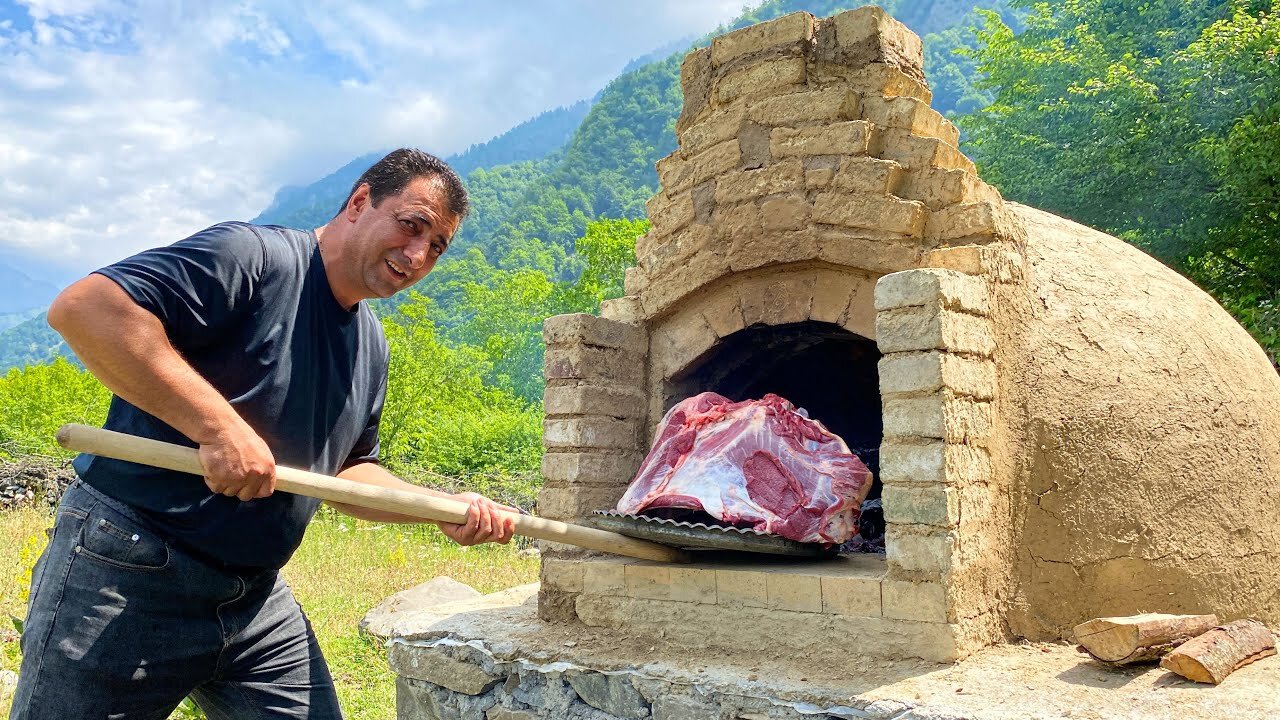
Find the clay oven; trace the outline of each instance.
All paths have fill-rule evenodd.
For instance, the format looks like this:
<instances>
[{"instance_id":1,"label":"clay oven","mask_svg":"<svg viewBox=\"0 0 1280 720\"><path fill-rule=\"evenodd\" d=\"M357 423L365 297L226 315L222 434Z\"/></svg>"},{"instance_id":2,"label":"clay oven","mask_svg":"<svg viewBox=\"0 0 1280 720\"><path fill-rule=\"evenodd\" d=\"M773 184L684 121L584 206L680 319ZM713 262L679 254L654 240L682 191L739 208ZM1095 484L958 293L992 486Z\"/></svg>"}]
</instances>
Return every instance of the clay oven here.
<instances>
[{"instance_id":1,"label":"clay oven","mask_svg":"<svg viewBox=\"0 0 1280 720\"><path fill-rule=\"evenodd\" d=\"M865 7L821 20L802 12L718 37L683 63L684 110L676 127L680 147L658 165L661 188L648 206L653 230L637 244L638 265L627 273L626 296L606 303L599 316L557 316L544 324L547 345L542 515L571 521L613 505L633 477L663 411L684 397L710 389L737 399L773 390L804 406L872 458L883 492L887 553L802 562L712 561L692 566L666 565L547 547L538 612L544 618L663 637L666 644L821 657L848 654L950 661L1011 637L1056 638L1087 617L1147 611L1208 612L1280 623L1280 382L1259 347L1208 296L1160 264L1118 240L1037 210L1004 201L959 150L957 128L930 107L919 38L878 8Z\"/></svg>"}]
</instances>

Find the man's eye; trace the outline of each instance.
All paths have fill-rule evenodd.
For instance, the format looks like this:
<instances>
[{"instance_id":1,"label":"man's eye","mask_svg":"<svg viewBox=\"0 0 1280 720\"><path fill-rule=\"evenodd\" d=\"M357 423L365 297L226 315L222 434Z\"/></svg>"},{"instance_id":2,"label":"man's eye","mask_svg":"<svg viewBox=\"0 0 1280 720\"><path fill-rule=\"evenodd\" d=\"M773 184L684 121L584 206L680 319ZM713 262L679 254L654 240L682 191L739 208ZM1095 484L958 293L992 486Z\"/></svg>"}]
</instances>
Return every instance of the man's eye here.
<instances>
[{"instance_id":1,"label":"man's eye","mask_svg":"<svg viewBox=\"0 0 1280 720\"><path fill-rule=\"evenodd\" d=\"M412 221L407 219L401 219L399 222L406 231L412 232L416 232L417 228L416 224Z\"/></svg>"}]
</instances>

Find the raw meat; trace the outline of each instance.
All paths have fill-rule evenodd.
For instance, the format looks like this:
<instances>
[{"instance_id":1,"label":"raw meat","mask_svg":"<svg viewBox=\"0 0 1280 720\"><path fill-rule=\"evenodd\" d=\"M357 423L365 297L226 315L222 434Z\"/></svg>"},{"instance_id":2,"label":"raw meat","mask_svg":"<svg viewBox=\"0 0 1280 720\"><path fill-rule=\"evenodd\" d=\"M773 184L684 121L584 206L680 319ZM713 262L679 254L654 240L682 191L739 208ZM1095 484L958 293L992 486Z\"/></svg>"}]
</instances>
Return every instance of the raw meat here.
<instances>
[{"instance_id":1,"label":"raw meat","mask_svg":"<svg viewBox=\"0 0 1280 720\"><path fill-rule=\"evenodd\" d=\"M680 402L668 411L659 427L655 441L638 474L618 504L618 512L638 514L663 508L678 508L706 512L722 523L749 527L801 542L843 543L856 534L860 507L871 487L871 473L840 438L786 400L774 394L736 403L718 394L706 392Z\"/></svg>"}]
</instances>

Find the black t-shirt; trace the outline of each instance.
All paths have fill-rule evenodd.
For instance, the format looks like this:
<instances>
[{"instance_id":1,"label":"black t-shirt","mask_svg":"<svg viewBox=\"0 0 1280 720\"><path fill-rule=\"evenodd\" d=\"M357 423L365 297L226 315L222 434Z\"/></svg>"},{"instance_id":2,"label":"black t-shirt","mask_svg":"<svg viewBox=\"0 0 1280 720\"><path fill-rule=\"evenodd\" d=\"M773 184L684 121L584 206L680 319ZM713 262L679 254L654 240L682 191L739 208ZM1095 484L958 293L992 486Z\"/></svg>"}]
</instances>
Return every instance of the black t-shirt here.
<instances>
[{"instance_id":1,"label":"black t-shirt","mask_svg":"<svg viewBox=\"0 0 1280 720\"><path fill-rule=\"evenodd\" d=\"M223 395L269 446L278 464L329 474L378 457L378 426L386 388L388 348L379 322L363 301L349 312L333 298L314 233L272 226L224 222L170 246L149 250L97 271L120 285L139 305L159 317L177 351ZM282 567L297 547L320 501L283 492L245 502L210 492L200 477L89 455L79 455L73 464L81 478L93 487L136 508L177 543L198 554L237 568L275 568ZM168 425L118 397L113 397L105 428L191 447L196 444Z\"/></svg>"}]
</instances>

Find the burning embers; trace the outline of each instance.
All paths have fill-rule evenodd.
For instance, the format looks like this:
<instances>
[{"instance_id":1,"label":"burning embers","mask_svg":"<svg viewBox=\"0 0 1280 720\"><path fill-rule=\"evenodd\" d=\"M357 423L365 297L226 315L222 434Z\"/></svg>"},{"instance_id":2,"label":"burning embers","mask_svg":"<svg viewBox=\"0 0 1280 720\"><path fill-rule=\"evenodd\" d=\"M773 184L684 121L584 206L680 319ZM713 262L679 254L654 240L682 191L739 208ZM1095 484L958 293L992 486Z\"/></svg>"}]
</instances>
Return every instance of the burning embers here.
<instances>
[{"instance_id":1,"label":"burning embers","mask_svg":"<svg viewBox=\"0 0 1280 720\"><path fill-rule=\"evenodd\" d=\"M872 473L848 448L843 440L783 398L769 393L759 400L736 402L712 392L705 392L680 402L666 413L658 429L653 446L617 508L620 513L669 516L672 510L706 513L722 524L751 528L800 542L838 544L848 541L857 533L860 508L872 485Z\"/></svg>"}]
</instances>

